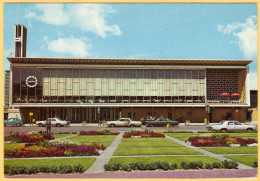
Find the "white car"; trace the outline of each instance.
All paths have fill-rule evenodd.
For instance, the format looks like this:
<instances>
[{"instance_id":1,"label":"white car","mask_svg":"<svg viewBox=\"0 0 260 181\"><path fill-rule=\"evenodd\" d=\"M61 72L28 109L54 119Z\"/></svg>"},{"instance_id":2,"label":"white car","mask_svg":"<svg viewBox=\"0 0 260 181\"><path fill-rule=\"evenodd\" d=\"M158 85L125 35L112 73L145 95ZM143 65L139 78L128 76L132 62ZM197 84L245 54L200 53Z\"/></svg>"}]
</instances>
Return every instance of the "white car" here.
<instances>
[{"instance_id":1,"label":"white car","mask_svg":"<svg viewBox=\"0 0 260 181\"><path fill-rule=\"evenodd\" d=\"M70 121L64 121L58 118L49 118L47 119L51 119L51 124L52 126L61 127L70 125ZM42 121L36 121L36 125L40 126L38 127L42 127L46 126L46 120Z\"/></svg>"},{"instance_id":2,"label":"white car","mask_svg":"<svg viewBox=\"0 0 260 181\"><path fill-rule=\"evenodd\" d=\"M139 127L143 124L139 121L133 121L129 118L122 118L116 121L107 121L107 123L105 123L109 126L107 127L112 127L119 126L117 127L121 126L120 127L126 126L129 127L133 127L137 126Z\"/></svg>"},{"instance_id":3,"label":"white car","mask_svg":"<svg viewBox=\"0 0 260 181\"><path fill-rule=\"evenodd\" d=\"M256 130L256 126L252 125L248 125L242 124L238 121L234 120L224 120L226 121L222 121L216 125L210 125L206 126L206 129L210 131L226 131L224 132L229 131L251 131Z\"/></svg>"}]
</instances>

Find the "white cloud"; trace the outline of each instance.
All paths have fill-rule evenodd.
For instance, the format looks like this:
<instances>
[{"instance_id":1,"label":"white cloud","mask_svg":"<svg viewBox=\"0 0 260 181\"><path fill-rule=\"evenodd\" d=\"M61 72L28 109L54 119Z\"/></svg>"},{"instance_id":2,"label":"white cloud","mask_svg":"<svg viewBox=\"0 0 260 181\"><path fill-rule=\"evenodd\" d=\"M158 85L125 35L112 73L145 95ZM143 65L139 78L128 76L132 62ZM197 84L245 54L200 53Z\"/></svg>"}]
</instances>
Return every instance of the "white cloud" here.
<instances>
[{"instance_id":1,"label":"white cloud","mask_svg":"<svg viewBox=\"0 0 260 181\"><path fill-rule=\"evenodd\" d=\"M74 37L71 37L67 38L60 38L56 40L48 41L48 49L51 51L59 53L67 54L71 54L76 57L85 57L89 56L89 54L88 50L91 46L91 44L87 44L87 40L83 38L79 38L79 39ZM46 40L46 37L45 38Z\"/></svg>"},{"instance_id":2,"label":"white cloud","mask_svg":"<svg viewBox=\"0 0 260 181\"><path fill-rule=\"evenodd\" d=\"M75 4L71 5L53 4L37 4L34 10L30 10L25 17L36 19L46 23L58 26L63 25L71 25L76 28L78 28L83 31L95 33L103 38L105 38L108 33L118 36L122 34L119 25L108 25L106 21L106 17L110 14L116 12L111 6L104 4Z\"/></svg>"},{"instance_id":3,"label":"white cloud","mask_svg":"<svg viewBox=\"0 0 260 181\"><path fill-rule=\"evenodd\" d=\"M38 13L37 13L33 11L29 11L26 15L27 18L33 18L39 20L48 24L57 25L65 25L69 23L70 19L70 17L64 12L64 8L63 4L36 4L35 7Z\"/></svg>"},{"instance_id":4,"label":"white cloud","mask_svg":"<svg viewBox=\"0 0 260 181\"><path fill-rule=\"evenodd\" d=\"M245 20L247 21L243 23L238 22L234 22L225 26L220 24L217 25L218 31L222 32L224 34L232 34L237 39L237 43L240 49L243 53L245 58L248 59L255 59L257 56L257 17L255 16L251 16Z\"/></svg>"},{"instance_id":5,"label":"white cloud","mask_svg":"<svg viewBox=\"0 0 260 181\"><path fill-rule=\"evenodd\" d=\"M257 90L258 89L257 85L258 87L257 78L257 73L249 73L249 77L248 81L249 79L249 84L250 90Z\"/></svg>"}]
</instances>

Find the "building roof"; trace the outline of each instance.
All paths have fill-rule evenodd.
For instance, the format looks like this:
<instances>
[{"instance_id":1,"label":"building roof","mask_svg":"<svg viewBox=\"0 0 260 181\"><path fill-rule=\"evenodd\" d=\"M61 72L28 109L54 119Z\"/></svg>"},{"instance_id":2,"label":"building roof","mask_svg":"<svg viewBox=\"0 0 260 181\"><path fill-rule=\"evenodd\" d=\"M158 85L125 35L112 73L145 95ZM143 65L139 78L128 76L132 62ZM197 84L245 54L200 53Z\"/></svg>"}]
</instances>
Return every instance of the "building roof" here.
<instances>
[{"instance_id":1,"label":"building roof","mask_svg":"<svg viewBox=\"0 0 260 181\"><path fill-rule=\"evenodd\" d=\"M137 65L214 65L245 66L251 63L253 61L251 60L210 60L200 59L202 60L196 59L119 59L105 58L107 59L101 58L38 58L16 57L8 57L7 59L12 63L17 63L38 64L116 64Z\"/></svg>"}]
</instances>

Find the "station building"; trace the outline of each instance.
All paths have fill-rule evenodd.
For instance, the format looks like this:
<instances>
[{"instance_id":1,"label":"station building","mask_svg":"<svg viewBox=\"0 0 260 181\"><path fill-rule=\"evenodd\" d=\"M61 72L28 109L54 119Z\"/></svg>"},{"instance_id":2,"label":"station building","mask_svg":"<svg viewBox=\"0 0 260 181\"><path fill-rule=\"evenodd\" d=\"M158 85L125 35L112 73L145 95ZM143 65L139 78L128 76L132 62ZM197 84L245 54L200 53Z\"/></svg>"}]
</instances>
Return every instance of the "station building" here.
<instances>
[{"instance_id":1,"label":"station building","mask_svg":"<svg viewBox=\"0 0 260 181\"><path fill-rule=\"evenodd\" d=\"M218 122L224 119L237 119L244 122L247 118L247 112L250 105L250 99L248 85L248 64L252 62L249 60L174 60L128 59L79 59L57 58L42 58L8 57L11 64L10 77L11 84L10 89L11 95L10 106L19 108L22 120L28 120L29 112L33 112L35 120L43 120L49 117L57 117L75 122L79 122L86 121L91 123L100 120L113 120L123 117L129 117L136 120L150 116L154 116L158 117L162 116L182 122L186 120L193 122L202 122L207 116L205 107L209 107L210 111L209 115L211 122Z\"/></svg>"},{"instance_id":2,"label":"station building","mask_svg":"<svg viewBox=\"0 0 260 181\"><path fill-rule=\"evenodd\" d=\"M25 122L29 122L29 112L33 112L33 119L38 120L44 120L50 117L56 117L76 123L84 121L91 123L97 122L100 120L114 120L124 117L128 117L134 120L139 120L148 116L165 117L182 122L189 120L194 123L202 123L205 118L209 118L210 122L218 122L225 119L237 119L240 121L244 121L248 119L248 109L250 106L250 97L248 83L249 64L253 61L249 60L190 60L168 59L93 59L87 58L83 59L75 58L30 58L26 57L26 28L22 25L15 25L15 57L9 57L10 65L10 69L9 106L19 109L19 117Z\"/></svg>"}]
</instances>

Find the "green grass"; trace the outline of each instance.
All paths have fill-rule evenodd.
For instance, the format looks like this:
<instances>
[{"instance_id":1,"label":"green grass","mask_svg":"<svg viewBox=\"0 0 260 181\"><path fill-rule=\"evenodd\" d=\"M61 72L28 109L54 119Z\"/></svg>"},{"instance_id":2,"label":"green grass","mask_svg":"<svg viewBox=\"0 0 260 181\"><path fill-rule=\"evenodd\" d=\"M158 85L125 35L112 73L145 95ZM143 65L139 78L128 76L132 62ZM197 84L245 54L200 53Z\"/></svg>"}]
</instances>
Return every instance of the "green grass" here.
<instances>
[{"instance_id":1,"label":"green grass","mask_svg":"<svg viewBox=\"0 0 260 181\"><path fill-rule=\"evenodd\" d=\"M5 160L4 163L5 165L28 166L33 166L46 165L51 166L53 165L58 166L62 164L67 165L75 165L80 164L84 166L83 168L84 172L86 170L92 165L96 158L58 158L51 158L49 159L19 159L9 160Z\"/></svg>"},{"instance_id":2,"label":"green grass","mask_svg":"<svg viewBox=\"0 0 260 181\"><path fill-rule=\"evenodd\" d=\"M172 140L167 138L122 138L121 142L165 142L169 141L167 142L172 142Z\"/></svg>"},{"instance_id":3,"label":"green grass","mask_svg":"<svg viewBox=\"0 0 260 181\"><path fill-rule=\"evenodd\" d=\"M68 136L73 135L75 134L53 134L51 135L55 137L55 139L56 139Z\"/></svg>"},{"instance_id":4,"label":"green grass","mask_svg":"<svg viewBox=\"0 0 260 181\"><path fill-rule=\"evenodd\" d=\"M253 164L256 159L257 161L258 156L256 155L244 155L242 156L224 156L226 157L236 161L247 165L253 167Z\"/></svg>"},{"instance_id":5,"label":"green grass","mask_svg":"<svg viewBox=\"0 0 260 181\"><path fill-rule=\"evenodd\" d=\"M104 142L102 143L107 142L112 142L116 136L114 135L105 135L91 136L87 135L89 136L76 136L68 138L66 139L79 142L95 142L99 143Z\"/></svg>"},{"instance_id":6,"label":"green grass","mask_svg":"<svg viewBox=\"0 0 260 181\"><path fill-rule=\"evenodd\" d=\"M201 134L193 133L166 133L164 134L174 138L178 139L182 141L186 141L191 137L201 136L199 135Z\"/></svg>"},{"instance_id":7,"label":"green grass","mask_svg":"<svg viewBox=\"0 0 260 181\"><path fill-rule=\"evenodd\" d=\"M121 142L118 147L183 147L183 145L181 145L175 142Z\"/></svg>"},{"instance_id":8,"label":"green grass","mask_svg":"<svg viewBox=\"0 0 260 181\"><path fill-rule=\"evenodd\" d=\"M122 156L139 155L192 155L190 154L198 155L203 154L189 148L181 148L167 147L165 148L119 148L115 151L114 156Z\"/></svg>"},{"instance_id":9,"label":"green grass","mask_svg":"<svg viewBox=\"0 0 260 181\"><path fill-rule=\"evenodd\" d=\"M17 143L19 144L4 144L4 149L12 149L20 145L25 145L23 144Z\"/></svg>"},{"instance_id":10,"label":"green grass","mask_svg":"<svg viewBox=\"0 0 260 181\"><path fill-rule=\"evenodd\" d=\"M218 154L252 154L257 153L257 147L201 147L202 149ZM243 157L242 155L241 157Z\"/></svg>"},{"instance_id":11,"label":"green grass","mask_svg":"<svg viewBox=\"0 0 260 181\"><path fill-rule=\"evenodd\" d=\"M120 157L115 157L110 160L109 163L112 163L119 162L123 164L128 164L131 162L143 162L148 163L156 161L165 161L171 163L177 163L179 169L180 167L180 163L183 161L189 162L196 161L202 161L204 164L209 163L217 162L221 163L221 161L212 157L204 156L184 156L180 157L176 156L162 156L158 157L126 157L124 158Z\"/></svg>"}]
</instances>

